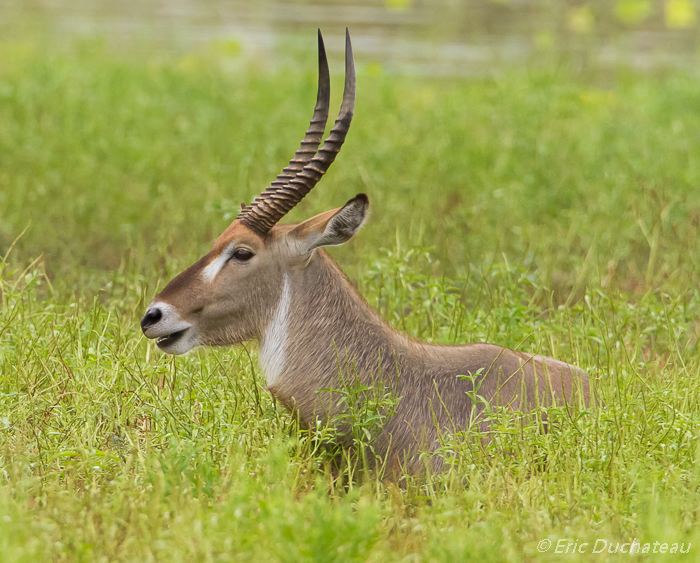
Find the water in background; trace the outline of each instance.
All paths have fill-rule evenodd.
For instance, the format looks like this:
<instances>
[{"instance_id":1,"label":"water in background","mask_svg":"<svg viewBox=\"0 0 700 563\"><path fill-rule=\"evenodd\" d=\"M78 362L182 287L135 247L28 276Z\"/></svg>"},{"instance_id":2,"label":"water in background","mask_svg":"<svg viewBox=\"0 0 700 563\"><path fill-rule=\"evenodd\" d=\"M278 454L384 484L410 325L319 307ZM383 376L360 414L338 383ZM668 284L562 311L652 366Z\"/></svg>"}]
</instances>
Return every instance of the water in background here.
<instances>
[{"instance_id":1,"label":"water in background","mask_svg":"<svg viewBox=\"0 0 700 563\"><path fill-rule=\"evenodd\" d=\"M350 27L358 61L378 64L385 72L433 75L461 75L488 74L502 66L563 57L576 68L628 66L640 70L674 67L698 68L698 5L695 0L419 0L249 0L0 0L0 36L13 40L37 34L50 41L77 36L102 36L115 48L146 40L169 52L187 52L201 43L220 41L245 54L282 64L290 51L315 51L313 32L317 26L323 29L331 56L340 58L344 26Z\"/></svg>"}]
</instances>

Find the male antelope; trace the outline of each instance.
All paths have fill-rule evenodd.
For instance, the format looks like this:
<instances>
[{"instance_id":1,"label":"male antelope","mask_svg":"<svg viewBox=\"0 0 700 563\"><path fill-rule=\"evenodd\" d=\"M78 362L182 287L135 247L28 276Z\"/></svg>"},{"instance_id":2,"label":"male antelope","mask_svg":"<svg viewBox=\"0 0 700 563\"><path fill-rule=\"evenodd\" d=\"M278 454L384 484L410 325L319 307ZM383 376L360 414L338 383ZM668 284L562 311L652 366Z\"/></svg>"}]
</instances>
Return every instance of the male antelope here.
<instances>
[{"instance_id":1,"label":"male antelope","mask_svg":"<svg viewBox=\"0 0 700 563\"><path fill-rule=\"evenodd\" d=\"M588 374L561 361L481 343L458 346L438 346L415 341L395 330L367 304L322 247L343 244L359 231L368 214L368 197L361 193L340 208L331 210L298 224L277 224L308 193L327 171L343 144L353 115L355 92L355 75L351 43L346 35L345 89L338 119L319 150L328 115L330 86L324 45L319 31L319 78L317 102L311 123L299 150L277 179L237 216L205 256L172 280L150 304L141 322L143 333L168 354L183 354L197 346L233 345L251 339L259 340L259 359L270 393L307 423L332 416L334 407L319 390L339 387L339 360L367 385L377 380L378 372L397 377L399 402L395 413L373 445L377 453L411 461L412 454L420 448L435 449L439 429L464 428L473 405L469 396L476 380L458 376L476 375L478 394L491 403L527 411L536 404L589 403Z\"/></svg>"}]
</instances>

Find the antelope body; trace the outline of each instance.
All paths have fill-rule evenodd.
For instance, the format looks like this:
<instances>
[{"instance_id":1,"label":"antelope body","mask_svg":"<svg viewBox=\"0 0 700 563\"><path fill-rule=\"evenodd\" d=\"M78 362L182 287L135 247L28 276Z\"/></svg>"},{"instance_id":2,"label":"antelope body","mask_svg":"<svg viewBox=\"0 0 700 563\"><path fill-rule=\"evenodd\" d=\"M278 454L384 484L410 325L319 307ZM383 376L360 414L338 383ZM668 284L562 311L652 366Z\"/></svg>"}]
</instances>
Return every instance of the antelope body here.
<instances>
[{"instance_id":1,"label":"antelope body","mask_svg":"<svg viewBox=\"0 0 700 563\"><path fill-rule=\"evenodd\" d=\"M277 224L280 219L317 184L338 153L349 127L354 108L355 76L350 39L346 35L346 80L341 112L328 138L318 151L328 114L329 74L322 39L319 31L319 84L317 104L307 135L289 165L250 206L246 205L205 256L171 281L149 306L141 322L143 332L168 354L183 354L195 347L232 345L251 339L259 340L259 358L271 394L308 424L334 416L338 408L321 389L338 388L342 366L351 366L352 375L367 385L387 377L396 383L395 392L400 399L395 412L373 444L376 453L417 468L416 451L436 449L439 431L464 429L475 406L471 399L475 391L489 403L525 412L537 405L589 403L588 376L584 371L554 359L515 351L491 344L440 346L415 341L395 330L368 305L322 247L342 244L358 232L368 215L368 197L361 193L340 208L331 210L298 224Z\"/></svg>"}]
</instances>

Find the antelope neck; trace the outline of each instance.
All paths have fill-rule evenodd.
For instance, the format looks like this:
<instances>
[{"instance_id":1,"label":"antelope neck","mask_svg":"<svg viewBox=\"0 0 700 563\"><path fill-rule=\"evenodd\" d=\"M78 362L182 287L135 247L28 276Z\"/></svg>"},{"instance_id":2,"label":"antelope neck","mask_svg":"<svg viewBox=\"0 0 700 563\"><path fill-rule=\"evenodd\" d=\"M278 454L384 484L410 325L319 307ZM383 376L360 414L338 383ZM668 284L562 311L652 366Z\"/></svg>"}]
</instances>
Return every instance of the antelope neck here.
<instances>
[{"instance_id":1,"label":"antelope neck","mask_svg":"<svg viewBox=\"0 0 700 563\"><path fill-rule=\"evenodd\" d=\"M339 371L353 370L363 381L377 372L381 361L381 370L385 373L395 372L397 356L403 356L407 348L406 339L390 327L364 300L355 290L342 272L321 249L304 270L284 274L282 292L272 317L261 338L260 361L267 378L268 388L298 401L300 393L313 393L319 389L336 386Z\"/></svg>"}]
</instances>

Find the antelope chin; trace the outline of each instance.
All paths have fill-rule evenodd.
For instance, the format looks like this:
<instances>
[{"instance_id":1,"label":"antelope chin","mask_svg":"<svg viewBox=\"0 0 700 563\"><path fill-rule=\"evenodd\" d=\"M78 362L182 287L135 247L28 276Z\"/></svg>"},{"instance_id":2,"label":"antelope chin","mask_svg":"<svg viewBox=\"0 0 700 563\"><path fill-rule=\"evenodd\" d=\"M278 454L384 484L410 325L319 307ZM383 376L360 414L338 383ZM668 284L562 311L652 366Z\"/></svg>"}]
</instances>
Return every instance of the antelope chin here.
<instances>
[{"instance_id":1,"label":"antelope chin","mask_svg":"<svg viewBox=\"0 0 700 563\"><path fill-rule=\"evenodd\" d=\"M181 355L188 352L197 345L197 340L193 330L189 327L157 338L156 345L165 353L173 355Z\"/></svg>"}]
</instances>

